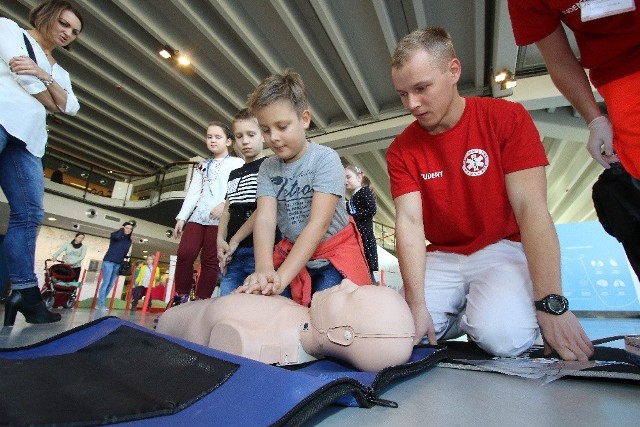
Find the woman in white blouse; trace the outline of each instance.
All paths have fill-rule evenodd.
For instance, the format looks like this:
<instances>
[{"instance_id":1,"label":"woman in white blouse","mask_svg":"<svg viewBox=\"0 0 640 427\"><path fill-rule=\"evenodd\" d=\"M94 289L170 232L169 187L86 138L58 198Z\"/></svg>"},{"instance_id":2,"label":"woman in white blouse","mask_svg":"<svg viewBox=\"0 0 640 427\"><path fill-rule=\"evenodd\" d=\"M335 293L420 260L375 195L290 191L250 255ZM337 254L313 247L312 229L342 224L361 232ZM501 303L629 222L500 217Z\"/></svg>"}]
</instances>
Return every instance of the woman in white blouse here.
<instances>
[{"instance_id":1,"label":"woman in white blouse","mask_svg":"<svg viewBox=\"0 0 640 427\"><path fill-rule=\"evenodd\" d=\"M6 300L4 326L13 326L17 312L21 312L29 323L48 323L60 320L60 314L49 312L42 301L34 268L35 248L37 231L44 214L43 203L44 186L41 159L44 153L47 140L46 117L47 111L75 115L79 109L79 103L72 90L69 74L56 62L52 55L53 50L58 47L67 48L77 38L83 27L81 14L67 0L48 0L31 10L29 20L34 29L24 30L11 20L0 17L0 186L8 200L10 207L10 217L4 243L4 247L13 291Z\"/></svg>"}]
</instances>

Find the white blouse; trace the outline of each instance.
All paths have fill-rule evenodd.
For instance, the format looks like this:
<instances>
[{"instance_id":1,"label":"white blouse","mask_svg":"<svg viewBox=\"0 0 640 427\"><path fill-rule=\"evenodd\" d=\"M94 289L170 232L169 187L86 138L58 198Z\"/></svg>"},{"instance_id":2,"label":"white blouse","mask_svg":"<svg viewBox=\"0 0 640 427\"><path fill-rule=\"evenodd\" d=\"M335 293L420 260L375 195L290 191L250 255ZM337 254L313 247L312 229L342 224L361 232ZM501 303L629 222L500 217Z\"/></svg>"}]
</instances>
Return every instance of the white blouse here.
<instances>
[{"instance_id":1,"label":"white blouse","mask_svg":"<svg viewBox=\"0 0 640 427\"><path fill-rule=\"evenodd\" d=\"M33 95L47 90L45 85L36 77L23 75L19 76L10 71L9 62L14 56L28 56L23 36L25 33L31 43L38 65L53 77L56 82L67 91L67 101L63 113L74 116L79 110L79 103L72 90L69 73L56 63L52 67L44 52L36 40L14 22L6 18L0 18L0 123L9 134L25 142L27 150L37 157L43 157L47 140L46 115L46 109Z\"/></svg>"},{"instance_id":2,"label":"white blouse","mask_svg":"<svg viewBox=\"0 0 640 427\"><path fill-rule=\"evenodd\" d=\"M201 213L206 213L207 218L212 208L221 203L225 200L228 180L231 171L244 165L244 160L236 157L228 156L221 160L218 160L219 164L216 168L215 176L211 176L210 169L212 164L216 160L209 160L202 162L194 169L189 187L181 209L175 220L181 220L188 221L196 209ZM201 217L200 219L195 221L204 225L219 225L219 219L207 219L205 224ZM204 214L196 215L202 217Z\"/></svg>"}]
</instances>

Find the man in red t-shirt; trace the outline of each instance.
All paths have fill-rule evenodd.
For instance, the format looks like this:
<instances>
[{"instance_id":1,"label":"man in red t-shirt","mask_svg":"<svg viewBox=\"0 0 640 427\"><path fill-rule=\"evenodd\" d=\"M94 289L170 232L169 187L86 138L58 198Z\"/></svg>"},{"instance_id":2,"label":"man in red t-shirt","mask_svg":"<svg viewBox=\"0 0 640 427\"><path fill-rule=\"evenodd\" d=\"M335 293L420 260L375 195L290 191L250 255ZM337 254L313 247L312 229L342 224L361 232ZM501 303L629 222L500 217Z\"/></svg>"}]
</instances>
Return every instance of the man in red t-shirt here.
<instances>
[{"instance_id":1,"label":"man in red t-shirt","mask_svg":"<svg viewBox=\"0 0 640 427\"><path fill-rule=\"evenodd\" d=\"M462 98L456 86L462 70L449 35L442 27L414 31L400 41L392 57L392 80L405 108L417 119L392 142L386 154L396 212L397 251L407 302L415 319L417 343L426 336L430 343L466 334L484 350L494 355L509 356L520 354L534 344L541 331L548 350L554 349L565 360L586 360L593 354L593 347L562 294L559 245L554 226L547 208L545 167L548 163L537 131L530 117L521 105L502 100L486 98ZM431 243L425 251L425 239Z\"/></svg>"},{"instance_id":2,"label":"man in red t-shirt","mask_svg":"<svg viewBox=\"0 0 640 427\"><path fill-rule=\"evenodd\" d=\"M587 2L575 0L509 0L508 5L516 42L520 46L535 43L542 55L554 84L576 109L588 124L590 135L587 147L592 157L606 168L618 159L613 154L612 145L624 167L636 179L640 178L640 69L640 0L622 0L614 2L607 0L591 0ZM596 102L584 68L589 69L591 81L605 100L611 123L602 114ZM574 33L580 53L580 62L573 54L563 27L563 23Z\"/></svg>"}]
</instances>

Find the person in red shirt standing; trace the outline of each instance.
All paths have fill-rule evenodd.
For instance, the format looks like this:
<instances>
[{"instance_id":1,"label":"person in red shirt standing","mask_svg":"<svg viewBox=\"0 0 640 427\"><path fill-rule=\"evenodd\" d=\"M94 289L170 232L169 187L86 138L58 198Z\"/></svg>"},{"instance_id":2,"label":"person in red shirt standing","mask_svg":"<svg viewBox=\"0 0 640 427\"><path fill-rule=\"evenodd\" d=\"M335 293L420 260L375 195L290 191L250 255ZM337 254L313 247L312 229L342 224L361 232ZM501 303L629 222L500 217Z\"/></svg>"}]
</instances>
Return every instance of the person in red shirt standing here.
<instances>
[{"instance_id":1,"label":"person in red shirt standing","mask_svg":"<svg viewBox=\"0 0 640 427\"><path fill-rule=\"evenodd\" d=\"M457 86L462 69L448 32L441 28L428 28L411 32L398 43L392 58L392 81L405 107L416 119L392 143L387 152L388 169L396 211L397 253L407 301L414 318L417 343L425 337L432 345L439 339L449 339L465 334L487 352L500 356L517 356L533 345L541 332L549 352L553 349L565 360L586 360L593 354L593 347L562 294L559 244L554 225L547 208L545 167L548 163L540 138L531 118L521 105L500 99L460 97Z\"/></svg>"},{"instance_id":2,"label":"person in red shirt standing","mask_svg":"<svg viewBox=\"0 0 640 427\"><path fill-rule=\"evenodd\" d=\"M508 5L516 43L521 46L535 43L541 53L554 84L576 109L588 124L590 135L587 148L594 159L608 169L610 164L619 160L625 168L636 180L640 179L640 70L640 0L624 0L613 2L606 0L591 0L587 2L575 0L509 0ZM611 123L602 113L596 101L584 68L588 68L591 82L603 97ZM562 24L566 25L574 34L580 54L580 61L575 57Z\"/></svg>"}]
</instances>

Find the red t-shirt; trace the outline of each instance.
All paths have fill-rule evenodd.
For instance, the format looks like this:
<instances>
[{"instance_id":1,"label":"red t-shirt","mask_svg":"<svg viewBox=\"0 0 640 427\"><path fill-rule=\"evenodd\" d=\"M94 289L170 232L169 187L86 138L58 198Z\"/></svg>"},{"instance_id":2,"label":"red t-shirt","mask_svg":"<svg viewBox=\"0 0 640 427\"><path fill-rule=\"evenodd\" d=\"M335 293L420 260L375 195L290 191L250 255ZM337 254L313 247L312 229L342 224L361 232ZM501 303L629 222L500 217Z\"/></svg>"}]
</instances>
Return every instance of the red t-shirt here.
<instances>
[{"instance_id":1,"label":"red t-shirt","mask_svg":"<svg viewBox=\"0 0 640 427\"><path fill-rule=\"evenodd\" d=\"M398 135L387 150L387 160L393 198L412 192L420 191L422 199L423 221L425 235L430 244L427 250L440 250L468 255L502 239L520 241L519 229L506 192L505 174L548 164L538 131L526 110L519 104L500 99L486 98L466 98L465 110L460 120L452 129L437 135L430 135L416 121Z\"/></svg>"},{"instance_id":2,"label":"red t-shirt","mask_svg":"<svg viewBox=\"0 0 640 427\"><path fill-rule=\"evenodd\" d=\"M521 46L534 43L551 34L562 22L573 31L579 48L581 65L590 70L590 80L597 87L640 70L640 0L635 0L636 10L585 22L581 20L580 2L576 0L507 0L516 43Z\"/></svg>"}]
</instances>

